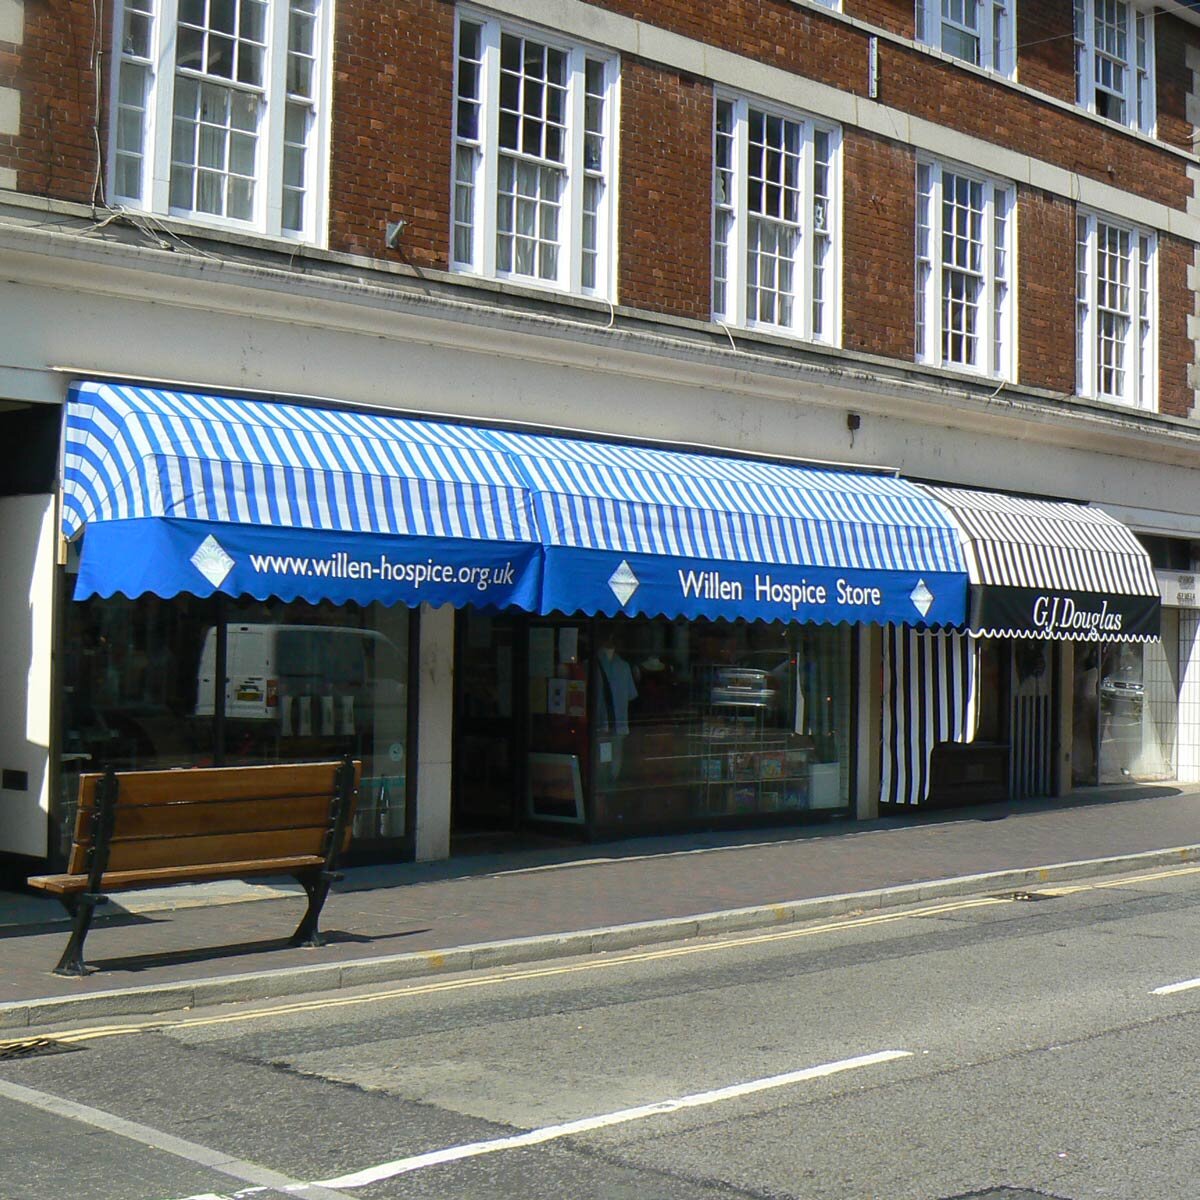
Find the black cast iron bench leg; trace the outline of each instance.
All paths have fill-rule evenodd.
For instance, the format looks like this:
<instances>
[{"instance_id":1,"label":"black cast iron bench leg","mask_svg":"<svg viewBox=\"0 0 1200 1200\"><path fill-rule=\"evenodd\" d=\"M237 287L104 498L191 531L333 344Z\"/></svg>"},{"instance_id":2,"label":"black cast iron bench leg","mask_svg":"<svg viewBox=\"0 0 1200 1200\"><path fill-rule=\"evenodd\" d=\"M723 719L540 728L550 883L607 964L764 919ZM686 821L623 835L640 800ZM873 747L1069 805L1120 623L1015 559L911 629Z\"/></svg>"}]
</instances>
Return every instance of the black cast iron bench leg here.
<instances>
[{"instance_id":1,"label":"black cast iron bench leg","mask_svg":"<svg viewBox=\"0 0 1200 1200\"><path fill-rule=\"evenodd\" d=\"M318 929L318 920L332 883L341 880L343 876L332 869L336 856L340 850L354 795L354 765L348 753L340 763L335 778L335 787L330 806L331 827L326 835L324 867L320 870L300 873L295 876L304 888L308 898L308 907L289 944L316 947L324 946L325 942Z\"/></svg>"},{"instance_id":2,"label":"black cast iron bench leg","mask_svg":"<svg viewBox=\"0 0 1200 1200\"><path fill-rule=\"evenodd\" d=\"M318 928L319 917L332 883L343 878L341 874L322 870L314 875L296 875L297 880L304 887L308 900L307 909L300 923L289 941L290 946L320 947L326 943Z\"/></svg>"},{"instance_id":3,"label":"black cast iron bench leg","mask_svg":"<svg viewBox=\"0 0 1200 1200\"><path fill-rule=\"evenodd\" d=\"M83 977L89 972L83 957L83 948L95 908L108 902L106 896L88 893L63 896L62 902L73 919L72 930L68 943L53 973L64 977Z\"/></svg>"},{"instance_id":4,"label":"black cast iron bench leg","mask_svg":"<svg viewBox=\"0 0 1200 1200\"><path fill-rule=\"evenodd\" d=\"M88 972L83 957L83 948L95 907L107 903L107 897L101 893L102 878L107 867L111 840L114 828L119 786L115 770L109 765L98 785L91 820L91 848L88 853L88 881L86 890L63 897L63 902L73 919L72 930L68 943L53 974L79 978Z\"/></svg>"}]
</instances>

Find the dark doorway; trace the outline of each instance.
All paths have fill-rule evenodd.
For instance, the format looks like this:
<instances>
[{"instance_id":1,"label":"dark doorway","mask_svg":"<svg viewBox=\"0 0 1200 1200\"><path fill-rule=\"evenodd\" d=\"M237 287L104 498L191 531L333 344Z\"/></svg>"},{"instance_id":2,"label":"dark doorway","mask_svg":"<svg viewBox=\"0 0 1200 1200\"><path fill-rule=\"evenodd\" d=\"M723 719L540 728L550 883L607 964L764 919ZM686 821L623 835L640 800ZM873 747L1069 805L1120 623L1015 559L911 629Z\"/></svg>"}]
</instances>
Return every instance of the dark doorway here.
<instances>
[{"instance_id":1,"label":"dark doorway","mask_svg":"<svg viewBox=\"0 0 1200 1200\"><path fill-rule=\"evenodd\" d=\"M518 825L522 765L525 753L525 705L519 701L524 685L524 624L517 616L464 609L458 613L456 624L454 761L451 834L512 832Z\"/></svg>"}]
</instances>

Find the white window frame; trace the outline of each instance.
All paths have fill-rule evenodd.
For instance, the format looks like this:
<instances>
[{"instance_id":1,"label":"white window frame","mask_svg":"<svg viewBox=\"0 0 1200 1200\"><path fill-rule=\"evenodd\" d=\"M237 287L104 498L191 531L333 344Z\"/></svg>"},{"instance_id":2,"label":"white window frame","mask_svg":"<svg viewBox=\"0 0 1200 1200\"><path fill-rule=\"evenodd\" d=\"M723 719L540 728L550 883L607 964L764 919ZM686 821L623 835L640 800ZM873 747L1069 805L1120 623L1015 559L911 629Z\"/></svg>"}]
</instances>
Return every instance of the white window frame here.
<instances>
[{"instance_id":1,"label":"white window frame","mask_svg":"<svg viewBox=\"0 0 1200 1200\"><path fill-rule=\"evenodd\" d=\"M954 57L1011 78L1016 72L1016 34L1013 7L1015 0L916 0L916 40ZM962 39L974 39L976 44L972 53L963 53Z\"/></svg>"},{"instance_id":2,"label":"white window frame","mask_svg":"<svg viewBox=\"0 0 1200 1200\"><path fill-rule=\"evenodd\" d=\"M247 219L171 205L172 134L176 85L179 78L210 79L200 73L178 76L176 56L181 0L116 0L114 8L114 46L110 76L112 104L107 162L108 199L114 205L158 215L178 217L202 225L325 246L327 240L331 69L330 28L332 0L316 0L311 61L311 97L288 96L290 0L268 0L263 87L250 90L261 96L262 109L258 127L251 216ZM303 141L290 142L304 154L299 186L287 190L302 191L300 229L284 228L285 146L288 104L311 111ZM136 128L140 116L141 153L140 195L122 187L118 163L126 154L117 128L123 117ZM140 69L145 78L143 108L124 103L121 72L127 64ZM126 19L138 20L138 14L149 14L147 54L127 54ZM245 91L234 81L211 76L215 85Z\"/></svg>"},{"instance_id":3,"label":"white window frame","mask_svg":"<svg viewBox=\"0 0 1200 1200\"><path fill-rule=\"evenodd\" d=\"M1089 112L1150 135L1156 131L1155 21L1153 10L1142 9L1130 0L1073 0L1076 86L1076 102ZM1121 77L1114 81L1113 74Z\"/></svg>"},{"instance_id":4,"label":"white window frame","mask_svg":"<svg viewBox=\"0 0 1200 1200\"><path fill-rule=\"evenodd\" d=\"M920 159L917 164L916 291L916 361L1001 379L1015 378L1015 185L953 164L931 159ZM961 235L947 248L947 206ZM961 283L978 280L976 296L968 301ZM962 262L962 250L977 246L978 262ZM973 308L976 320L969 324L962 319ZM968 228L973 214L977 214L978 231ZM962 204L964 185L968 190L966 206Z\"/></svg>"},{"instance_id":5,"label":"white window frame","mask_svg":"<svg viewBox=\"0 0 1200 1200\"><path fill-rule=\"evenodd\" d=\"M712 309L714 321L728 325L793 335L811 341L838 346L841 336L842 136L839 126L738 93L719 90L714 95L712 274ZM760 263L774 257L764 252L752 263L754 227L768 227L768 219L751 209L751 118L755 115L798 129L796 174L799 194L796 220L773 222L777 227L790 227L797 235L791 256L778 258L780 271L786 267L791 273L790 318L763 318L762 307L782 289L754 288ZM732 118L730 133L721 132L723 105ZM752 288L759 302L751 305Z\"/></svg>"},{"instance_id":6,"label":"white window frame","mask_svg":"<svg viewBox=\"0 0 1200 1200\"><path fill-rule=\"evenodd\" d=\"M451 223L449 257L452 270L557 291L614 299L616 286L616 175L620 59L611 51L565 39L544 29L462 6L458 11L455 34L455 109L451 185ZM562 172L563 182L554 240L538 243L557 246L553 271L546 272L540 255L529 271L517 268L518 237L510 247L501 246L499 208L502 166L500 118L501 46L505 36L523 39L566 56L566 107L562 164L511 152L506 156L516 163L543 164ZM472 84L464 79L463 25L480 28L476 96L469 95ZM474 109L474 131L464 119L464 111ZM512 254L510 265L500 261L503 254Z\"/></svg>"},{"instance_id":7,"label":"white window frame","mask_svg":"<svg viewBox=\"0 0 1200 1200\"><path fill-rule=\"evenodd\" d=\"M1159 330L1157 278L1157 234L1100 213L1079 209L1076 222L1077 391L1082 396L1150 411L1156 410L1158 395ZM1126 271L1113 275L1113 267L1125 260ZM1102 268L1111 280L1109 286L1101 287ZM1127 239L1128 251L1121 255L1121 238ZM1111 336L1116 323L1120 337Z\"/></svg>"}]
</instances>

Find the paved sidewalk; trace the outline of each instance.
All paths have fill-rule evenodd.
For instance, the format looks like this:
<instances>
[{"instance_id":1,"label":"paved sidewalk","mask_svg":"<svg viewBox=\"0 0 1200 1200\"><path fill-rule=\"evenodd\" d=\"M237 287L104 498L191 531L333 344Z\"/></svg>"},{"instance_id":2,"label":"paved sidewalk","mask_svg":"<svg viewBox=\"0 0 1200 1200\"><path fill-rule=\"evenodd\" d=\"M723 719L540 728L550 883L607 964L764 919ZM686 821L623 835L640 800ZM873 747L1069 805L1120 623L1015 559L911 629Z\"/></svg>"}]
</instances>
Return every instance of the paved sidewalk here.
<instances>
[{"instance_id":1,"label":"paved sidewalk","mask_svg":"<svg viewBox=\"0 0 1200 1200\"><path fill-rule=\"evenodd\" d=\"M1200 859L1200 787L1166 784L1083 790L1063 800L991 806L859 823L837 822L813 828L664 837L417 864L352 869L326 905L321 923L330 943L321 949L293 949L283 944L304 911L301 890L288 882L215 884L118 895L96 921L86 947L88 961L101 970L78 981L50 973L66 941L66 922L57 901L0 892L0 1030L332 989L472 968L521 963L915 902L937 896L1018 890L1061 879L1110 874Z\"/></svg>"}]
</instances>

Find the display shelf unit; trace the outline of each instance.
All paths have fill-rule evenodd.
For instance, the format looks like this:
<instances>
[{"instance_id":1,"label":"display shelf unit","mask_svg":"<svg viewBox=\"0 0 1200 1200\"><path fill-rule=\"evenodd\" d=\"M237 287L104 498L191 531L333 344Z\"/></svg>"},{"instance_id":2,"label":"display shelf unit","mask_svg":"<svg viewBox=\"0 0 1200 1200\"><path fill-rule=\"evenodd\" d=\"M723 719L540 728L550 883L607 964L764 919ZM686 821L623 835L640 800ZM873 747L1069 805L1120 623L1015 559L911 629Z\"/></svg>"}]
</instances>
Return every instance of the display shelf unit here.
<instances>
[{"instance_id":1,"label":"display shelf unit","mask_svg":"<svg viewBox=\"0 0 1200 1200\"><path fill-rule=\"evenodd\" d=\"M737 816L802 810L809 807L809 751L798 736L768 725L769 706L765 701L730 697L713 699L701 709L697 730L691 735L691 746L697 769L695 810L698 816Z\"/></svg>"}]
</instances>

